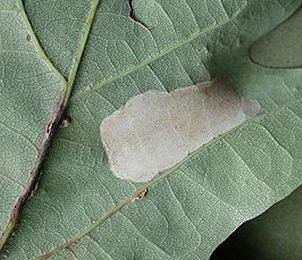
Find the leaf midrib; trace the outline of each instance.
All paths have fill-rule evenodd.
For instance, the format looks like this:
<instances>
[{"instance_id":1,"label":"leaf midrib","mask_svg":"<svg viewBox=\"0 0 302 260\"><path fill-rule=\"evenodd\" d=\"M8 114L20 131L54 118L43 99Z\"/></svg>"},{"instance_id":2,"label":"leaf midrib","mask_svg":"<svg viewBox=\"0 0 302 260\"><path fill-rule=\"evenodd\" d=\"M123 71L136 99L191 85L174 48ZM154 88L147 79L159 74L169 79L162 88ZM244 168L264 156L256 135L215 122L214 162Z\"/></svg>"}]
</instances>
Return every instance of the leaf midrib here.
<instances>
[{"instance_id":1,"label":"leaf midrib","mask_svg":"<svg viewBox=\"0 0 302 260\"><path fill-rule=\"evenodd\" d=\"M16 8L11 10L20 12L26 26L27 31L30 35L37 52L46 63L52 71L63 82L67 84L61 101L57 105L53 118L49 124L49 128L40 145L38 155L35 159L34 165L30 171L29 177L30 176L24 186L24 188L18 196L12 211L9 217L9 220L0 238L0 251L7 241L16 225L18 219L23 208L27 201L33 194L36 186L39 181L39 179L44 160L59 124L61 118L70 98L70 96L76 77L80 63L82 58L96 13L100 0L93 0L87 17L85 30L75 57L72 62L71 69L67 83L64 77L55 67L47 56L34 32L25 10L24 5L22 0L16 0Z\"/></svg>"}]
</instances>

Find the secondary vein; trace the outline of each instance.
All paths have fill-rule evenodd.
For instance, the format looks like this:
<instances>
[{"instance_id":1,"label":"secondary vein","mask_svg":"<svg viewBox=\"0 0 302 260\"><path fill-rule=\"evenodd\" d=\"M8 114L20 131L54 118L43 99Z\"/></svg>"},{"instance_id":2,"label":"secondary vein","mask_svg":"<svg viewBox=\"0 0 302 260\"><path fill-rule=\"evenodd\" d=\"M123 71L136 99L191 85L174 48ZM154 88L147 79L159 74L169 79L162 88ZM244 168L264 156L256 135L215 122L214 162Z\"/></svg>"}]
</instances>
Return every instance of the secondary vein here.
<instances>
[{"instance_id":1,"label":"secondary vein","mask_svg":"<svg viewBox=\"0 0 302 260\"><path fill-rule=\"evenodd\" d=\"M26 26L26 27L30 34L31 38L38 53L44 60L50 68L61 80L65 82L66 80L50 60L47 56L40 43L34 32L34 31L30 22L25 11L24 5L22 0L18 0L18 11L19 9Z\"/></svg>"},{"instance_id":2,"label":"secondary vein","mask_svg":"<svg viewBox=\"0 0 302 260\"><path fill-rule=\"evenodd\" d=\"M87 43L91 30L96 14L100 0L94 0L90 8L86 22L86 28L85 28L83 36L77 51L76 57L72 60L71 70L69 74L66 90L65 95L65 106L66 106L70 97L74 84L77 74L78 70L84 51L86 47Z\"/></svg>"},{"instance_id":3,"label":"secondary vein","mask_svg":"<svg viewBox=\"0 0 302 260\"><path fill-rule=\"evenodd\" d=\"M79 96L82 96L88 93L96 91L106 85L110 84L115 81L124 77L148 65L173 51L178 49L185 45L190 43L194 40L203 35L207 34L220 27L228 23L234 19L238 17L238 15L248 6L246 1L238 11L233 14L233 16L218 23L207 27L203 30L198 31L193 33L185 39L169 46L156 54L156 55L143 60L134 66L130 67L124 71L100 82L92 89L87 89L78 92L74 94L72 98L75 98Z\"/></svg>"}]
</instances>

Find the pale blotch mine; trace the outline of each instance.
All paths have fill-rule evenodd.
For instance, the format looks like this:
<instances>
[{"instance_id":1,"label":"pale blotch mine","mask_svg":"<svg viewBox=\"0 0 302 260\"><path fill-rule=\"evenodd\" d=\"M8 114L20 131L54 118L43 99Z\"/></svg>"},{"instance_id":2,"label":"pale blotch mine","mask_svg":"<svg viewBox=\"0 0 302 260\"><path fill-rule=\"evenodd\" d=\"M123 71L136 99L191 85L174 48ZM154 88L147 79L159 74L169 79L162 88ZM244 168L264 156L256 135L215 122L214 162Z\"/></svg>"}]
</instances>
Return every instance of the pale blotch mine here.
<instances>
[{"instance_id":1,"label":"pale blotch mine","mask_svg":"<svg viewBox=\"0 0 302 260\"><path fill-rule=\"evenodd\" d=\"M247 118L255 116L260 110L259 102L239 96L230 81L223 79L217 79L213 81L178 89L170 93L159 91L151 90L133 97L127 102L125 106L104 119L100 126L101 138L107 154L112 172L119 178L136 182L144 182L148 181L161 172L173 167L191 153L218 136L243 123Z\"/></svg>"}]
</instances>

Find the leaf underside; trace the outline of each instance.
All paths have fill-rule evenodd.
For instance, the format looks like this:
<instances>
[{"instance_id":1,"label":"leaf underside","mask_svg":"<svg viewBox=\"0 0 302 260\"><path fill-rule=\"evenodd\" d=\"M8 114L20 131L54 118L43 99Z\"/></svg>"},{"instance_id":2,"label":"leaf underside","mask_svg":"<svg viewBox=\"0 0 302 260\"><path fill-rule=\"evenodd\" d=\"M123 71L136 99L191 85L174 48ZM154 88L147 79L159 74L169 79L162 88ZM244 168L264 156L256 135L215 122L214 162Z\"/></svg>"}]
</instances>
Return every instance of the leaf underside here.
<instances>
[{"instance_id":1,"label":"leaf underside","mask_svg":"<svg viewBox=\"0 0 302 260\"><path fill-rule=\"evenodd\" d=\"M221 245L216 249L211 258L211 260L228 259L244 259L248 260L259 259L274 259L278 260L289 259L302 259L301 244L301 237L302 223L301 224L302 213L301 203L302 197L302 186L287 197L287 198L276 204L262 215L253 220L246 223L237 230ZM283 246L279 246L281 242Z\"/></svg>"},{"instance_id":2,"label":"leaf underside","mask_svg":"<svg viewBox=\"0 0 302 260\"><path fill-rule=\"evenodd\" d=\"M136 12L130 12L127 1L91 0L40 1L26 0L23 7L14 1L2 0L0 4L0 19L8 26L1 26L0 64L1 116L1 176L0 227L2 233L10 221L16 199L20 197L30 178L30 169L42 161L34 159L41 149L49 120L58 116L59 103L69 101L66 113L71 117L71 125L57 132L43 167L43 175L38 192L26 205L17 229L0 256L6 256L10 259L21 259L51 256L58 259L72 258L89 259L208 259L214 249L244 222L260 214L301 185L302 107L301 68L274 69L257 64L249 58L250 48L254 41L288 18L300 6L301 0L260 1L220 0L215 1L181 0L177 1L149 0L132 1L131 7ZM120 180L111 173L100 141L99 128L101 120L125 104L130 97L151 89L168 90L193 84L219 75L231 77L240 94L259 100L263 109L261 115L213 141L175 167L163 173L149 183L142 185ZM132 201L134 196L147 188L148 192L143 200ZM35 40L35 34L45 51L47 58ZM66 94L72 87L73 91L70 100ZM26 21L27 16L33 27L33 32ZM90 11L98 8L95 15Z\"/></svg>"}]
</instances>

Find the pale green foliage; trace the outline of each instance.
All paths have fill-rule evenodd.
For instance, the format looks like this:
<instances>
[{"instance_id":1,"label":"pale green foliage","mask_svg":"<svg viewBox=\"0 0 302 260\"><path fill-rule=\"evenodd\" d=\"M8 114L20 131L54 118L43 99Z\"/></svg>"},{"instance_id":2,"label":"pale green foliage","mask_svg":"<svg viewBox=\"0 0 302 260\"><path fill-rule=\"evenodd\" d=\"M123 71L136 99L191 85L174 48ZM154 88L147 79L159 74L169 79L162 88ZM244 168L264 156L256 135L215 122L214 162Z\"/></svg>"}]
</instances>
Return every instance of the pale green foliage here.
<instances>
[{"instance_id":1,"label":"pale green foliage","mask_svg":"<svg viewBox=\"0 0 302 260\"><path fill-rule=\"evenodd\" d=\"M272 259L276 260L291 259L302 259L301 244L302 216L302 208L301 204L302 196L302 187L299 188L284 200L276 204L262 215L254 220L246 223L233 233L215 252L210 260L227 259L240 259L249 260L260 259L267 260Z\"/></svg>"},{"instance_id":2,"label":"pale green foliage","mask_svg":"<svg viewBox=\"0 0 302 260\"><path fill-rule=\"evenodd\" d=\"M300 0L245 1L241 0L132 0L136 16L143 24L130 19L127 1L104 0L100 3L79 69L67 112L72 119L70 126L58 131L43 169L43 178L38 192L27 204L16 232L3 252L10 259L24 259L38 256L50 250L56 259L78 258L85 259L207 259L213 250L241 224L265 211L269 207L289 194L301 184L302 149L302 121L301 86L302 74L300 69L271 69L253 63L249 56L249 50L254 41L288 18L299 7ZM190 157L180 166L161 174L158 178L143 186L118 179L111 173L100 141L99 128L101 120L123 105L132 96L150 89L171 90L176 87L188 86L215 76L228 76L232 78L240 93L258 100L264 108L261 115L229 133L216 139L199 152ZM49 58L64 76L68 76L86 28L85 23L90 7L96 1L89 0L73 1L25 0L25 7L35 33ZM22 56L20 63L13 59L15 70L19 63L26 65L30 62L36 62L31 74L20 71L16 73L4 70L6 78L18 81L16 74L43 102L28 100L21 87L18 102L25 103L33 112L19 107L18 113L25 117L29 115L37 117L34 121L43 124L27 130L31 137L42 136L47 124L47 116L54 108L54 100L62 86L54 81L45 71L57 78L57 73L48 67L44 68L33 58ZM17 159L31 161L30 153L22 153L16 145L10 147L16 154L7 154L0 149L1 161ZM14 197L19 192L16 182L26 182L20 173L1 196L1 202L15 191ZM144 200L131 202L133 195L140 189L149 188ZM9 36L21 37L17 30L3 31L4 39L8 40ZM9 1L0 0L0 17L4 16ZM22 18L11 19L8 26L17 28L23 22ZM12 38L10 48L26 48L19 42ZM1 107L12 108L14 103L3 99ZM1 218L0 227L4 226L9 210ZM1 51L4 50L1 30ZM23 163L23 175L28 167ZM9 177L16 173L4 172ZM1 84L1 92L6 89Z\"/></svg>"},{"instance_id":3,"label":"pale green foliage","mask_svg":"<svg viewBox=\"0 0 302 260\"><path fill-rule=\"evenodd\" d=\"M14 217L12 213L14 209L14 205L18 201L20 196L28 186L29 181L33 176L32 172L37 168L37 160L41 155L41 147L44 141L47 137L46 128L49 122L53 120L64 94L65 82L64 78L54 68L38 45L35 38L31 31L27 19L24 19L24 12L21 12L16 1L0 1L0 108L0 211L0 237L9 226L9 219Z\"/></svg>"}]
</instances>

